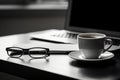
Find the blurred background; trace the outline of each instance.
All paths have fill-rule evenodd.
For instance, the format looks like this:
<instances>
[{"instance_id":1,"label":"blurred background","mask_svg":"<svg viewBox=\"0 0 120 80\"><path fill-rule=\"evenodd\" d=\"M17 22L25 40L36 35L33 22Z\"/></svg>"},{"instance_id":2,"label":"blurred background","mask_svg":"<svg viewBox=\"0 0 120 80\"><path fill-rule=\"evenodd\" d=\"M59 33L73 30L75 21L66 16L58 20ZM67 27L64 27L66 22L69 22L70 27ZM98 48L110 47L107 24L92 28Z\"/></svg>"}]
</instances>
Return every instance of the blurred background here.
<instances>
[{"instance_id":1,"label":"blurred background","mask_svg":"<svg viewBox=\"0 0 120 80\"><path fill-rule=\"evenodd\" d=\"M24 33L37 31L49 29L63 29L65 20L65 18L68 6L68 1L66 0L0 0L0 36L2 36L14 34Z\"/></svg>"}]
</instances>

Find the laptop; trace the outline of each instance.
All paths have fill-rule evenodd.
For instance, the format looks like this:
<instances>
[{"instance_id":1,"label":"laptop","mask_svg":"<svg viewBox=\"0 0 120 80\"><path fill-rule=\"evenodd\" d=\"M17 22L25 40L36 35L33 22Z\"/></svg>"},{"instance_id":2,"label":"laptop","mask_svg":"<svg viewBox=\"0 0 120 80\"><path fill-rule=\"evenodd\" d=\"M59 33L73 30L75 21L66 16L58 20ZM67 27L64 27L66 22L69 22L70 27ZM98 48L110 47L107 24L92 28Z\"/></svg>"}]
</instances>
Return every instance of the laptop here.
<instances>
[{"instance_id":1,"label":"laptop","mask_svg":"<svg viewBox=\"0 0 120 80\"><path fill-rule=\"evenodd\" d=\"M94 2L90 0L91 1L75 0L67 0L69 1L68 8L64 30L59 30L55 29L47 30L43 31L38 34L34 35L32 35L32 39L35 40L41 40L53 42L58 43L72 44L76 44L77 42L77 36L79 33L88 32L94 32L103 33L107 35L107 37L112 39L115 45L119 45L120 43L120 14L119 9L120 5L116 2L114 4L114 1L105 2L101 1L94 1Z\"/></svg>"}]
</instances>

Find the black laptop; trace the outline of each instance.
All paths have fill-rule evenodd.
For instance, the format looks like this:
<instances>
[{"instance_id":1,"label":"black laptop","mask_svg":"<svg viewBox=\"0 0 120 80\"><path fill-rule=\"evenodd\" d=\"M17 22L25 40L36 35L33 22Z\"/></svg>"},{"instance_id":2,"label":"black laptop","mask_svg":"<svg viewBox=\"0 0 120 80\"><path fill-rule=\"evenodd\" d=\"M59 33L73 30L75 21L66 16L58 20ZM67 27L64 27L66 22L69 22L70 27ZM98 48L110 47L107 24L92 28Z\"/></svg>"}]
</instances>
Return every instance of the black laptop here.
<instances>
[{"instance_id":1,"label":"black laptop","mask_svg":"<svg viewBox=\"0 0 120 80\"><path fill-rule=\"evenodd\" d=\"M35 35L32 35L32 39L41 40L49 41L53 42L62 43L70 43L72 44L77 43L77 34L83 32L95 32L102 33L106 34L109 38L113 39L115 45L119 45L120 43L120 13L119 9L120 7L119 2L111 1L94 1L88 0L90 1L76 0L69 0L68 11L66 18L66 20L64 30L60 30L54 29L44 31L39 34Z\"/></svg>"}]
</instances>

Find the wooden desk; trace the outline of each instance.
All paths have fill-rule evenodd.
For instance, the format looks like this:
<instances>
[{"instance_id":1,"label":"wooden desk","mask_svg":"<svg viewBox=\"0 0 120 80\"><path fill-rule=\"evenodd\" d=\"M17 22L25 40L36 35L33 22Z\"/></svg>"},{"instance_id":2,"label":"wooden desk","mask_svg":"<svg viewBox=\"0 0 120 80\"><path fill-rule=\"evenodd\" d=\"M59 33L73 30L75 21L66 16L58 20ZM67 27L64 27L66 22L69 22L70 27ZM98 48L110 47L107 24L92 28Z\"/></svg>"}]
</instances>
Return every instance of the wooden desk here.
<instances>
[{"instance_id":1,"label":"wooden desk","mask_svg":"<svg viewBox=\"0 0 120 80\"><path fill-rule=\"evenodd\" d=\"M22 34L18 35L12 35L8 36L0 37L0 72L4 72L18 76L25 78L30 80L37 79L37 80L42 78L44 80L75 80L73 79L78 80L113 80L120 79L120 61L119 54L116 55L114 59L110 60L109 60L106 62L89 63L76 61L70 58L69 58L67 54L55 55L57 54L51 54L51 55L48 60L42 59L38 59L30 60L31 58L27 56L24 56L20 58L22 59L17 59L8 57L8 56L5 50L6 47L12 46L15 44L21 43L25 43L30 44L28 43L33 43L36 41L29 40L29 34ZM39 44L43 43L45 42L36 42Z\"/></svg>"}]
</instances>

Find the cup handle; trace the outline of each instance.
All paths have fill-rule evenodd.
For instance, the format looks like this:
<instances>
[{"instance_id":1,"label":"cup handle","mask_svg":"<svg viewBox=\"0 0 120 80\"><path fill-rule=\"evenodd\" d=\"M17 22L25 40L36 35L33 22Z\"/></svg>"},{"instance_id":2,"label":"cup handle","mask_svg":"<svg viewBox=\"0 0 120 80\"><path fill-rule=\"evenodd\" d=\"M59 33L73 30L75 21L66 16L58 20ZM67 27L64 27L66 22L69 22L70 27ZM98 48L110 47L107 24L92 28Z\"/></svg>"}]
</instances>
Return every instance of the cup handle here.
<instances>
[{"instance_id":1,"label":"cup handle","mask_svg":"<svg viewBox=\"0 0 120 80\"><path fill-rule=\"evenodd\" d=\"M105 46L107 42L108 44L109 42L109 46L105 49L104 48L103 53L109 50L113 44L113 41L110 39L106 39L105 42Z\"/></svg>"}]
</instances>

